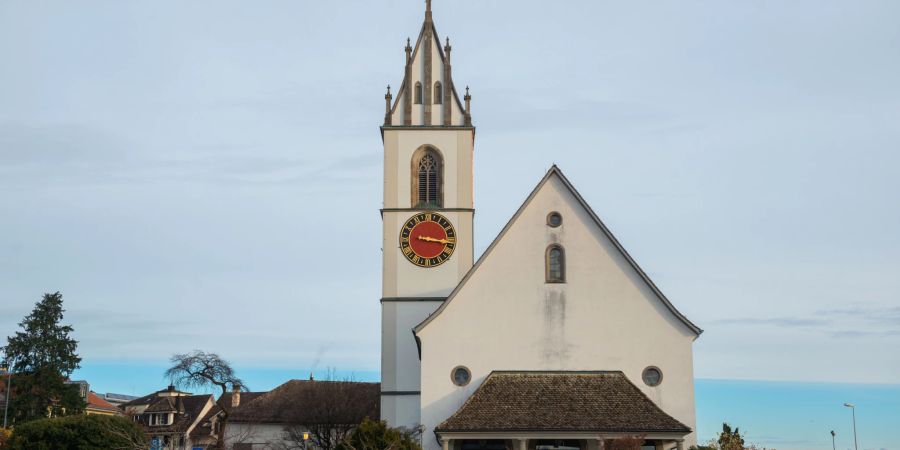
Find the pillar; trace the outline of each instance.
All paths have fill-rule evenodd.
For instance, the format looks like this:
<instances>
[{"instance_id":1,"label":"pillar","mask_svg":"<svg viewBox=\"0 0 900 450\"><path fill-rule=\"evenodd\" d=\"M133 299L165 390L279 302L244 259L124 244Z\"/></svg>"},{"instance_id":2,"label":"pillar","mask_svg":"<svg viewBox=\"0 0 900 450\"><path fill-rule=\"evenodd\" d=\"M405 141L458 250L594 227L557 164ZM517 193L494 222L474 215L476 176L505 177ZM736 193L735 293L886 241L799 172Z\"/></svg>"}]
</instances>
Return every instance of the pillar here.
<instances>
[{"instance_id":1,"label":"pillar","mask_svg":"<svg viewBox=\"0 0 900 450\"><path fill-rule=\"evenodd\" d=\"M446 439L442 439L442 450L449 450L450 448L450 439L448 438L444 438Z\"/></svg>"},{"instance_id":2,"label":"pillar","mask_svg":"<svg viewBox=\"0 0 900 450\"><path fill-rule=\"evenodd\" d=\"M517 449L515 450L528 450L528 440L526 439L518 439L517 442Z\"/></svg>"},{"instance_id":3,"label":"pillar","mask_svg":"<svg viewBox=\"0 0 900 450\"><path fill-rule=\"evenodd\" d=\"M684 450L684 441L682 440L678 440L677 443L677 450Z\"/></svg>"}]
</instances>

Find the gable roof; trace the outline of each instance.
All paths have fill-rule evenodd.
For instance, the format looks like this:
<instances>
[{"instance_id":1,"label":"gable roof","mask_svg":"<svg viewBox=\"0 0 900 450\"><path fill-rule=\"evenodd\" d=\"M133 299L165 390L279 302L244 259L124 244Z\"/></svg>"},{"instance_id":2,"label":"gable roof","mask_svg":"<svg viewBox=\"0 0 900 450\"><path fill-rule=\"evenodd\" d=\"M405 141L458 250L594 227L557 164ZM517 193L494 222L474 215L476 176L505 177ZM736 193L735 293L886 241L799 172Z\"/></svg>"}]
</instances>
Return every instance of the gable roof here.
<instances>
[{"instance_id":1,"label":"gable roof","mask_svg":"<svg viewBox=\"0 0 900 450\"><path fill-rule=\"evenodd\" d=\"M87 405L87 409L103 411L118 412L118 408L107 401L92 391L88 393Z\"/></svg>"},{"instance_id":2,"label":"gable roof","mask_svg":"<svg viewBox=\"0 0 900 450\"><path fill-rule=\"evenodd\" d=\"M458 411L435 428L435 432L494 432L517 431L593 432L624 432L628 433L661 432L691 433L690 428L664 412L621 372L512 372L496 371L491 373L480 387L472 394Z\"/></svg>"},{"instance_id":3,"label":"gable roof","mask_svg":"<svg viewBox=\"0 0 900 450\"><path fill-rule=\"evenodd\" d=\"M380 383L339 381L291 380L268 392L253 396L245 402L243 393L240 405L231 410L229 422L295 424L357 424L367 417L374 419L380 418Z\"/></svg>"},{"instance_id":4,"label":"gable roof","mask_svg":"<svg viewBox=\"0 0 900 450\"><path fill-rule=\"evenodd\" d=\"M460 291L510 229L513 224L531 202L544 185L548 183L553 177L557 177L574 197L625 259L668 310L698 337L703 331L682 314L675 307L667 298L624 248L557 166L553 165L533 190L486 250L436 311L429 316L412 330L421 354L421 346L418 337L418 333L439 316L454 299Z\"/></svg>"}]
</instances>

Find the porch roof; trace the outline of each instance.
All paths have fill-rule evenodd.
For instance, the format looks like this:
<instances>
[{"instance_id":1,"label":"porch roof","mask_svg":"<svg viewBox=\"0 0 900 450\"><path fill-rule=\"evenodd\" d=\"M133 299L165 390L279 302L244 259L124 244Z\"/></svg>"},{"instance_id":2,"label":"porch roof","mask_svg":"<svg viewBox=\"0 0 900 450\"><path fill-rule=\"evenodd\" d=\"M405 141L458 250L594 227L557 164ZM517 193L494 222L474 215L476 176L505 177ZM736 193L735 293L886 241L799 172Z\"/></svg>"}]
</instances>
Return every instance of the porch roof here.
<instances>
[{"instance_id":1,"label":"porch roof","mask_svg":"<svg viewBox=\"0 0 900 450\"><path fill-rule=\"evenodd\" d=\"M435 433L537 432L677 433L681 435L690 433L691 429L663 411L620 371L588 372L529 372L495 371L490 374L484 382L456 413L435 428Z\"/></svg>"}]
</instances>

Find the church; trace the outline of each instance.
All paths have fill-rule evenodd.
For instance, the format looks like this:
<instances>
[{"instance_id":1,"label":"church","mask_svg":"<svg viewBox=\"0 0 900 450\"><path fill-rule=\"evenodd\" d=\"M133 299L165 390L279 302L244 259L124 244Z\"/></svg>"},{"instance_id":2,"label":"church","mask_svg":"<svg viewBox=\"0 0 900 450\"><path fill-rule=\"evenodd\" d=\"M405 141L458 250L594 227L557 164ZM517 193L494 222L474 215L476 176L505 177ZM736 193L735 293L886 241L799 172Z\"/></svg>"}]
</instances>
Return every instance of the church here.
<instances>
[{"instance_id":1,"label":"church","mask_svg":"<svg viewBox=\"0 0 900 450\"><path fill-rule=\"evenodd\" d=\"M384 158L381 400L381 415L391 426L423 429L422 443L425 450L601 450L613 439L639 437L647 449L683 450L696 444L692 344L703 331L677 310L621 245L558 167L551 167L477 262L473 247L475 127L471 115L471 96L453 83L451 42L439 40L429 0L419 37L406 45L403 81L395 97L388 88L382 132Z\"/></svg>"}]
</instances>

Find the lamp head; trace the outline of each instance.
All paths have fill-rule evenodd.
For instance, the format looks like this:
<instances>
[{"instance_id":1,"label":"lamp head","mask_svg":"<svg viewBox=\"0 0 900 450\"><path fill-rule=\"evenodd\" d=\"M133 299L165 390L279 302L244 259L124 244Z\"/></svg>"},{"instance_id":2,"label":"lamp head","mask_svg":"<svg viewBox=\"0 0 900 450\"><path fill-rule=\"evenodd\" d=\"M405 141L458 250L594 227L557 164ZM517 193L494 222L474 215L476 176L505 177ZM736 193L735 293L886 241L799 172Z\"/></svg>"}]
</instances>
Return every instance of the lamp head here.
<instances>
[{"instance_id":1,"label":"lamp head","mask_svg":"<svg viewBox=\"0 0 900 450\"><path fill-rule=\"evenodd\" d=\"M854 404L850 403L844 403L844 405L843 406L851 408L854 408L855 406Z\"/></svg>"}]
</instances>

